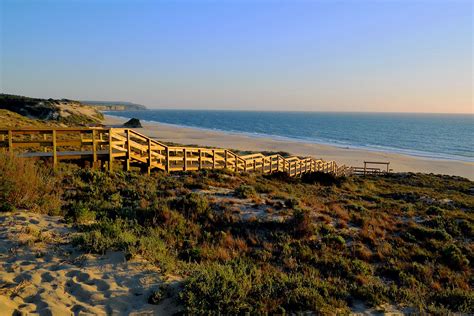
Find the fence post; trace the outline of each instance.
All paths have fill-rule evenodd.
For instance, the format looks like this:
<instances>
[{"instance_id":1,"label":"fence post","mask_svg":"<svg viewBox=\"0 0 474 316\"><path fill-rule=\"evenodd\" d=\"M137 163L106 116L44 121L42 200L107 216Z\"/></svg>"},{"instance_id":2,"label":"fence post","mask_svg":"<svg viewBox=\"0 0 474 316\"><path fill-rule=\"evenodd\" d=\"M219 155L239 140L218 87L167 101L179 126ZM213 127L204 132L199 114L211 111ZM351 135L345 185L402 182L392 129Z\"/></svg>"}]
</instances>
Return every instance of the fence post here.
<instances>
[{"instance_id":1,"label":"fence post","mask_svg":"<svg viewBox=\"0 0 474 316\"><path fill-rule=\"evenodd\" d=\"M109 158L108 167L109 171L112 171L113 169L113 158L112 137L112 130L110 127L109 132Z\"/></svg>"},{"instance_id":2,"label":"fence post","mask_svg":"<svg viewBox=\"0 0 474 316\"><path fill-rule=\"evenodd\" d=\"M199 157L198 156L199 170L203 169L202 168L202 150L200 149L198 149L198 153Z\"/></svg>"},{"instance_id":3,"label":"fence post","mask_svg":"<svg viewBox=\"0 0 474 316\"><path fill-rule=\"evenodd\" d=\"M92 165L94 169L97 168L97 143L96 136L97 132L94 128L92 131L92 140L93 156L93 160Z\"/></svg>"},{"instance_id":4,"label":"fence post","mask_svg":"<svg viewBox=\"0 0 474 316\"><path fill-rule=\"evenodd\" d=\"M224 169L227 169L227 154L228 156L227 150L224 150Z\"/></svg>"},{"instance_id":5,"label":"fence post","mask_svg":"<svg viewBox=\"0 0 474 316\"><path fill-rule=\"evenodd\" d=\"M234 156L234 160L235 168L235 172L238 172L238 157L235 153Z\"/></svg>"},{"instance_id":6,"label":"fence post","mask_svg":"<svg viewBox=\"0 0 474 316\"><path fill-rule=\"evenodd\" d=\"M12 130L8 130L8 148L10 157L13 157L13 141L12 136L13 138L13 134Z\"/></svg>"},{"instance_id":7,"label":"fence post","mask_svg":"<svg viewBox=\"0 0 474 316\"><path fill-rule=\"evenodd\" d=\"M183 148L183 170L186 171L187 171L187 153L186 148Z\"/></svg>"},{"instance_id":8,"label":"fence post","mask_svg":"<svg viewBox=\"0 0 474 316\"><path fill-rule=\"evenodd\" d=\"M131 152L130 137L130 130L127 129L126 132L126 156L125 167L126 171L129 171L130 169L130 159L131 155L130 150Z\"/></svg>"},{"instance_id":9,"label":"fence post","mask_svg":"<svg viewBox=\"0 0 474 316\"><path fill-rule=\"evenodd\" d=\"M215 151L213 148L212 153L212 169L215 169L216 163L215 155Z\"/></svg>"},{"instance_id":10,"label":"fence post","mask_svg":"<svg viewBox=\"0 0 474 316\"><path fill-rule=\"evenodd\" d=\"M56 131L54 128L52 132L53 148L53 167L56 168L57 166L58 159L57 158L57 138Z\"/></svg>"},{"instance_id":11,"label":"fence post","mask_svg":"<svg viewBox=\"0 0 474 316\"><path fill-rule=\"evenodd\" d=\"M152 158L151 141L152 143L151 138L148 138L148 159L147 174L149 175L151 174L152 162Z\"/></svg>"},{"instance_id":12,"label":"fence post","mask_svg":"<svg viewBox=\"0 0 474 316\"><path fill-rule=\"evenodd\" d=\"M169 173L170 171L170 160L169 158L170 154L169 147L166 147L166 172Z\"/></svg>"}]
</instances>

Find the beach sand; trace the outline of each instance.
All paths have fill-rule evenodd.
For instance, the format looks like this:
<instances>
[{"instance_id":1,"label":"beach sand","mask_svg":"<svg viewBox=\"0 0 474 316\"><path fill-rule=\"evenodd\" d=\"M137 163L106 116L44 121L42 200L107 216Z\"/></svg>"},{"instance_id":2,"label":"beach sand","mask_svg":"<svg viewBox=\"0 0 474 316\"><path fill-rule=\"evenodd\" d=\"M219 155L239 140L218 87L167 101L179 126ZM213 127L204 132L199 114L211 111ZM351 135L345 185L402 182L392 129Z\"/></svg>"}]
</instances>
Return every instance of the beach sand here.
<instances>
[{"instance_id":1,"label":"beach sand","mask_svg":"<svg viewBox=\"0 0 474 316\"><path fill-rule=\"evenodd\" d=\"M12 213L3 213L0 217L0 315L24 315L28 314L43 315L152 315L170 315L178 311L177 306L171 298L164 299L159 305L152 305L147 303L150 293L165 282L163 275L156 266L139 259L126 261L123 252L111 252L102 256L98 255L85 254L71 244L71 237L76 232L59 217L19 211ZM167 279L166 283L172 286L178 282Z\"/></svg>"},{"instance_id":2,"label":"beach sand","mask_svg":"<svg viewBox=\"0 0 474 316\"><path fill-rule=\"evenodd\" d=\"M364 161L390 161L390 167L395 172L418 172L461 176L474 181L474 163L451 160L443 160L409 156L400 154L338 147L327 145L274 139L262 137L252 137L244 135L204 130L194 128L182 127L156 123L142 123L143 128L137 130L144 134L162 141L191 145L211 146L222 148L255 151L283 151L300 156L310 156L327 160L333 160L340 164L345 164L351 166L362 167ZM127 119L110 116L105 116L104 125L122 125Z\"/></svg>"}]
</instances>

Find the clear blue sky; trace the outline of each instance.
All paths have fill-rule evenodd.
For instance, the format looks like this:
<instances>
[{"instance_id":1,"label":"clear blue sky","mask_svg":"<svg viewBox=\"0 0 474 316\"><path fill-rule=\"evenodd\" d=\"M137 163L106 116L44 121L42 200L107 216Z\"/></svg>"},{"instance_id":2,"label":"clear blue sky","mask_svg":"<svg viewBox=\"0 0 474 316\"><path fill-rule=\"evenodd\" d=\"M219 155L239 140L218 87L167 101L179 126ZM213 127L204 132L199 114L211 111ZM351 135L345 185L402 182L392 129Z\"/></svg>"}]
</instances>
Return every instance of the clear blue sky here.
<instances>
[{"instance_id":1,"label":"clear blue sky","mask_svg":"<svg viewBox=\"0 0 474 316\"><path fill-rule=\"evenodd\" d=\"M473 68L473 9L471 1L404 1L355 1L243 1L79 1L1 0L1 92L31 96L91 100L122 100L140 103L156 108L188 108L338 111L472 112Z\"/></svg>"}]
</instances>

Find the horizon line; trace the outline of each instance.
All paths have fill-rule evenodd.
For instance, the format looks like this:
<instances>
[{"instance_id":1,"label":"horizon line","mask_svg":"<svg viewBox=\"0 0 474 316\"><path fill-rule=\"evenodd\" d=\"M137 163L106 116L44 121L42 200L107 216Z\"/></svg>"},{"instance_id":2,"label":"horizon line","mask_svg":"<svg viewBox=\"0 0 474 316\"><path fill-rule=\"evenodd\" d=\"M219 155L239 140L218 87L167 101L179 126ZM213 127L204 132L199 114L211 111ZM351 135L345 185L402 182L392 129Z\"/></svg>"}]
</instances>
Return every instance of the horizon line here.
<instances>
[{"instance_id":1,"label":"horizon line","mask_svg":"<svg viewBox=\"0 0 474 316\"><path fill-rule=\"evenodd\" d=\"M383 111L351 111L337 110L333 111L329 110L267 110L263 109L259 110L245 109L240 110L238 109L222 109L214 108L210 109L202 108L150 108L145 105L143 106L148 107L144 110L154 110L187 111L217 111L240 112L286 112L319 113L348 113L387 114L437 114L460 115L474 115L474 112L409 112ZM107 112L121 112L119 111L104 111ZM129 101L118 101L121 102L126 102L135 103ZM133 111L144 111L142 110L130 110Z\"/></svg>"}]
</instances>

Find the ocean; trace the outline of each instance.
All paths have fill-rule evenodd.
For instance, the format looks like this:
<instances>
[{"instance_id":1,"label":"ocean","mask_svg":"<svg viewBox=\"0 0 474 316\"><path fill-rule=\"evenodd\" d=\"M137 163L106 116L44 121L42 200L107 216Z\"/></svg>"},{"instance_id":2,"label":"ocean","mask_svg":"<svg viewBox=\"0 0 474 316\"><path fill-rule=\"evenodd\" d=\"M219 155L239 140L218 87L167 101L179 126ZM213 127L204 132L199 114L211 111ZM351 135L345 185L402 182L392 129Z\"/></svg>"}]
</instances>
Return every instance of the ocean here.
<instances>
[{"instance_id":1,"label":"ocean","mask_svg":"<svg viewBox=\"0 0 474 316\"><path fill-rule=\"evenodd\" d=\"M217 111L204 110L149 110L145 111L133 111L105 112L105 114L129 118L135 117L143 121L154 122L211 130L243 134L258 137L267 137L304 142L326 144L341 147L400 153L414 156L474 162L474 115L436 114L362 113L298 112Z\"/></svg>"}]
</instances>

